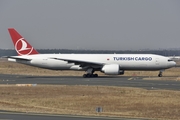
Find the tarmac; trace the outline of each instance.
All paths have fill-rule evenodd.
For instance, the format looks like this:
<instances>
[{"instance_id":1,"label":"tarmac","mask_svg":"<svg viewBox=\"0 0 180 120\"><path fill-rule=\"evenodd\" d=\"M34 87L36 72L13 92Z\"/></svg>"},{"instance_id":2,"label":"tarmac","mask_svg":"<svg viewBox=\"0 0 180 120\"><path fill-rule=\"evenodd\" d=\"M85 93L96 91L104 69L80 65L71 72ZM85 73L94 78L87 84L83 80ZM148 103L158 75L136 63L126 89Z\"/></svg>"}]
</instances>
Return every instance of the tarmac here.
<instances>
[{"instance_id":1,"label":"tarmac","mask_svg":"<svg viewBox=\"0 0 180 120\"><path fill-rule=\"evenodd\" d=\"M34 76L16 75L12 75L0 74L0 84L41 84L60 85L95 85L110 86L129 87L133 87L142 88L150 90L156 89L175 90L180 90L180 81L171 80L170 81L171 77L169 77L169 80L143 80L143 78L148 78L146 77L137 77L119 76L104 76L96 78L83 78L80 76L77 77L73 76Z\"/></svg>"},{"instance_id":2,"label":"tarmac","mask_svg":"<svg viewBox=\"0 0 180 120\"><path fill-rule=\"evenodd\" d=\"M44 114L28 113L13 112L9 111L0 111L0 120L149 120L151 119L141 118L124 118L108 117L104 117L88 116L83 116L67 115L60 115Z\"/></svg>"},{"instance_id":3,"label":"tarmac","mask_svg":"<svg viewBox=\"0 0 180 120\"><path fill-rule=\"evenodd\" d=\"M159 89L168 90L174 90L179 91L180 89L180 81L171 80L171 77L169 77L169 80L143 80L143 78L148 78L146 77L138 77L118 76L101 76L97 78L82 78L81 76L77 77L73 76L36 76L16 75L0 74L0 84L40 84L61 85L95 85L100 86L98 85L105 86L110 86L127 87L131 87L142 88L150 90L155 90ZM149 119L139 118L118 118L98 117L79 116L65 115L54 115L44 114L26 113L22 113L6 111L0 111L0 120L18 120L22 119L29 120L35 119L42 120L60 120L58 119L67 120L117 120L147 120Z\"/></svg>"}]
</instances>

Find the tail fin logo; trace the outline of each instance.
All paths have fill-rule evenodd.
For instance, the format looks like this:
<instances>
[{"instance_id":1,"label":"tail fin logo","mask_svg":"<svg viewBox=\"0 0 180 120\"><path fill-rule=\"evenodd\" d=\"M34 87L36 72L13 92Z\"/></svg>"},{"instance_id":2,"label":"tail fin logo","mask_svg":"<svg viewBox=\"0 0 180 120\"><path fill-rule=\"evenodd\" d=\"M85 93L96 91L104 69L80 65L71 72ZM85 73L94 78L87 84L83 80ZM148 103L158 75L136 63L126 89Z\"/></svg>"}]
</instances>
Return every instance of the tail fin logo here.
<instances>
[{"instance_id":1,"label":"tail fin logo","mask_svg":"<svg viewBox=\"0 0 180 120\"><path fill-rule=\"evenodd\" d=\"M28 55L32 53L33 49L33 47L27 44L25 40L23 39L25 38L21 38L18 40L17 41L15 44L15 49L19 55Z\"/></svg>"}]
</instances>

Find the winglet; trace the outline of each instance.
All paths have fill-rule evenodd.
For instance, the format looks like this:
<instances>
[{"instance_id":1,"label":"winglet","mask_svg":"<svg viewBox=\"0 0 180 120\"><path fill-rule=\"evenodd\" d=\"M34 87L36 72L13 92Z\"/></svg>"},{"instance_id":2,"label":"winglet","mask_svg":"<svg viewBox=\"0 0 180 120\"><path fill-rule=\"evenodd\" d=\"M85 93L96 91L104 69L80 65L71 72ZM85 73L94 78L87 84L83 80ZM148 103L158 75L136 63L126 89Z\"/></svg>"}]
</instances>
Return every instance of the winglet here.
<instances>
[{"instance_id":1,"label":"winglet","mask_svg":"<svg viewBox=\"0 0 180 120\"><path fill-rule=\"evenodd\" d=\"M13 28L9 28L8 30L12 40L14 44L15 49L19 56L24 55L28 55L39 54L25 39Z\"/></svg>"}]
</instances>

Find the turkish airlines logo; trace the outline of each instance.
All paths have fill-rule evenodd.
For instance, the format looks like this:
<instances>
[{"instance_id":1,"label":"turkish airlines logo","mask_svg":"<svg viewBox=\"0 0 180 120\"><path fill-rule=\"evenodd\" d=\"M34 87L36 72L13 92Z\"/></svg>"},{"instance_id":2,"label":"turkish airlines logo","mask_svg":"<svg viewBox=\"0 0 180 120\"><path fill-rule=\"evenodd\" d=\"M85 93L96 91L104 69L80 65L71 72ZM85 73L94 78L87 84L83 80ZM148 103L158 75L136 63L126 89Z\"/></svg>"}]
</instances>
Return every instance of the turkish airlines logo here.
<instances>
[{"instance_id":1,"label":"turkish airlines logo","mask_svg":"<svg viewBox=\"0 0 180 120\"><path fill-rule=\"evenodd\" d=\"M15 49L19 55L28 55L33 51L33 47L27 44L27 42L23 39L25 38L21 38L18 40L17 41L15 44Z\"/></svg>"}]
</instances>

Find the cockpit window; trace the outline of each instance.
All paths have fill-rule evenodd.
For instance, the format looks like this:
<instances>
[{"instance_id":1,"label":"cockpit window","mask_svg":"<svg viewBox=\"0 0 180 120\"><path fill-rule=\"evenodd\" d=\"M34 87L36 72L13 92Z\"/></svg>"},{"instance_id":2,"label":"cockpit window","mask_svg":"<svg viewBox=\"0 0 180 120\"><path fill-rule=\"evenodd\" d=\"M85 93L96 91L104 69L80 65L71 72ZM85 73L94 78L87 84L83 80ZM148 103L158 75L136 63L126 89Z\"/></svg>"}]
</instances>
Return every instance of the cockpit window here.
<instances>
[{"instance_id":1,"label":"cockpit window","mask_svg":"<svg viewBox=\"0 0 180 120\"><path fill-rule=\"evenodd\" d=\"M169 62L172 61L174 60L168 59Z\"/></svg>"}]
</instances>

